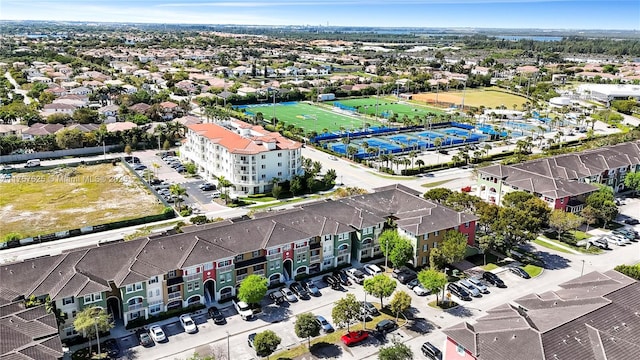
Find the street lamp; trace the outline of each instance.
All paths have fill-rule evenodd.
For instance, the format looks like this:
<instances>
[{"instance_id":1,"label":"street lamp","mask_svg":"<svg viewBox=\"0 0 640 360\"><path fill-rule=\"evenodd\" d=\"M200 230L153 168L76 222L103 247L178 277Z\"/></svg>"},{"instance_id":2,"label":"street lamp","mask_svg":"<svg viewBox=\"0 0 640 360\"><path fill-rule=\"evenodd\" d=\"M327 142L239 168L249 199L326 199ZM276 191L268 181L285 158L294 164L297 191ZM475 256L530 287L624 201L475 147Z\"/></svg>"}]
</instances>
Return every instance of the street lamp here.
<instances>
[{"instance_id":1,"label":"street lamp","mask_svg":"<svg viewBox=\"0 0 640 360\"><path fill-rule=\"evenodd\" d=\"M230 336L228 331L226 331L227 337L227 360L228 360L232 359L230 357L230 349L229 336Z\"/></svg>"},{"instance_id":2,"label":"street lamp","mask_svg":"<svg viewBox=\"0 0 640 360\"><path fill-rule=\"evenodd\" d=\"M94 322L95 329L97 338L98 356L98 358L101 358L101 350L100 345L99 332L97 323L98 317L95 318L96 322Z\"/></svg>"},{"instance_id":3,"label":"street lamp","mask_svg":"<svg viewBox=\"0 0 640 360\"><path fill-rule=\"evenodd\" d=\"M365 290L364 295L364 299L363 306L361 309L362 314L363 318L363 330L366 330L366 317L367 315L364 307L366 306L366 298L367 294Z\"/></svg>"}]
</instances>

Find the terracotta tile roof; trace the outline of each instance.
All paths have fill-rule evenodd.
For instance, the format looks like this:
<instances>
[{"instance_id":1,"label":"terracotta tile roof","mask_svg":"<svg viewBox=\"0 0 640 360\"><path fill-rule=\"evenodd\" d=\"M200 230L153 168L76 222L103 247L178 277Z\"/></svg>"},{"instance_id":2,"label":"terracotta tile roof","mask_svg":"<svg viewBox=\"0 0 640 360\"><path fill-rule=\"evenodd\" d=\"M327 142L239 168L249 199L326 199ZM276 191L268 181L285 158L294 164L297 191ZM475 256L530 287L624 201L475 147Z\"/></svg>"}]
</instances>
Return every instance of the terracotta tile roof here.
<instances>
[{"instance_id":1,"label":"terracotta tile roof","mask_svg":"<svg viewBox=\"0 0 640 360\"><path fill-rule=\"evenodd\" d=\"M217 124L206 123L208 124L197 124L186 126L191 130L207 138L212 142L220 145L227 149L230 153L243 154L257 154L270 151L262 144L265 142L276 142L276 150L290 150L300 148L302 144L286 138L278 133L272 133L259 126L255 126L250 129L261 134L257 136L249 136L245 137L238 134L231 130ZM241 126L245 127L243 122L235 122Z\"/></svg>"}]
</instances>

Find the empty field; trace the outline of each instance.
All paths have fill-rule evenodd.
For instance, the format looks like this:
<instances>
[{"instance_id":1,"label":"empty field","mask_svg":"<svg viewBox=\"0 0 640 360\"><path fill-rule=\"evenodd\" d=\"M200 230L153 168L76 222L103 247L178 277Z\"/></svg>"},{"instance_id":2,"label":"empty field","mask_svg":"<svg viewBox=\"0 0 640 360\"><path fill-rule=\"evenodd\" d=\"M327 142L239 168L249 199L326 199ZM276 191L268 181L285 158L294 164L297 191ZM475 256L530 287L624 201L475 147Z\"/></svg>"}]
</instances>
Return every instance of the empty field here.
<instances>
[{"instance_id":1,"label":"empty field","mask_svg":"<svg viewBox=\"0 0 640 360\"><path fill-rule=\"evenodd\" d=\"M381 125L372 119L368 118L347 115L335 112L313 105L305 103L275 104L275 117L281 122L303 128L306 132L315 131L322 134L325 129L331 132L339 131L342 126L345 130L362 128L366 122L373 126ZM274 115L274 106L270 104L268 105L250 105L245 107L241 106L237 107L254 116L259 112L263 114L264 119L271 119Z\"/></svg>"},{"instance_id":2,"label":"empty field","mask_svg":"<svg viewBox=\"0 0 640 360\"><path fill-rule=\"evenodd\" d=\"M0 183L0 216L2 220L0 231L0 238L9 233L16 232L25 237L62 231L162 213L164 207L156 198L147 191L143 184L122 165L101 164L89 166L58 168L47 170L13 174L12 178Z\"/></svg>"},{"instance_id":3,"label":"empty field","mask_svg":"<svg viewBox=\"0 0 640 360\"><path fill-rule=\"evenodd\" d=\"M393 114L397 114L401 118L404 114L411 118L415 116L425 116L429 114L442 114L444 111L434 108L429 108L424 106L414 105L409 105L405 103L401 103L396 100L391 100L388 98L362 98L360 99L338 100L338 102L344 105L356 108L359 113L365 113L369 115L375 115L376 113L381 117L389 117Z\"/></svg>"},{"instance_id":4,"label":"empty field","mask_svg":"<svg viewBox=\"0 0 640 360\"><path fill-rule=\"evenodd\" d=\"M501 105L505 106L509 109L513 109L513 104L517 105L517 109L522 109L522 105L527 102L527 99L521 96L511 94L489 89L484 90L468 89L463 93L462 91L448 92L429 93L413 94L413 100L419 102L434 103L437 98L438 103L450 103L458 105L462 104L464 94L464 106L478 107L483 106L487 108L495 108Z\"/></svg>"}]
</instances>

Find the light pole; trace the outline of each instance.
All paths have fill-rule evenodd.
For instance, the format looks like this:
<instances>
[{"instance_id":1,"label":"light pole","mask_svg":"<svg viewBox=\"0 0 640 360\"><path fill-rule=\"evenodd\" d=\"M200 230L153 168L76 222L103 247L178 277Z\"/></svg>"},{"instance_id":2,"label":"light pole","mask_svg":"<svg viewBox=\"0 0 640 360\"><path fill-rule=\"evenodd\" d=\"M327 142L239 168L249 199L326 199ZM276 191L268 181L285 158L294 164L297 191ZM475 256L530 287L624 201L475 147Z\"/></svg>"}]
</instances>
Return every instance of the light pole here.
<instances>
[{"instance_id":1,"label":"light pole","mask_svg":"<svg viewBox=\"0 0 640 360\"><path fill-rule=\"evenodd\" d=\"M227 337L227 360L228 360L232 359L230 357L230 346L229 337L229 333L230 332L226 331Z\"/></svg>"},{"instance_id":2,"label":"light pole","mask_svg":"<svg viewBox=\"0 0 640 360\"><path fill-rule=\"evenodd\" d=\"M367 294L365 290L364 294L364 298L363 307L361 310L363 318L363 330L366 330L366 315L367 317L366 311L364 307L366 306L366 298Z\"/></svg>"},{"instance_id":3,"label":"light pole","mask_svg":"<svg viewBox=\"0 0 640 360\"><path fill-rule=\"evenodd\" d=\"M584 258L582 261L581 276L583 276L585 263L585 262Z\"/></svg>"}]
</instances>

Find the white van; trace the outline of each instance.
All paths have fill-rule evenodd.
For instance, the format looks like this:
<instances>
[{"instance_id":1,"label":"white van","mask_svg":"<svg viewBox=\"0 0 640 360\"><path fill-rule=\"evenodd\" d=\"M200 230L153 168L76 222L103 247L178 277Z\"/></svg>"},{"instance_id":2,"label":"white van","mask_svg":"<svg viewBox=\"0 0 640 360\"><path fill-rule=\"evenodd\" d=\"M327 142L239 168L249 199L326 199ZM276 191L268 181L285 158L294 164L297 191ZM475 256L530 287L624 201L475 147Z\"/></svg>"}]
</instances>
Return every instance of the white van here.
<instances>
[{"instance_id":1,"label":"white van","mask_svg":"<svg viewBox=\"0 0 640 360\"><path fill-rule=\"evenodd\" d=\"M32 160L28 160L25 165L25 168L36 167L40 166L41 164L40 159L30 159Z\"/></svg>"}]
</instances>

